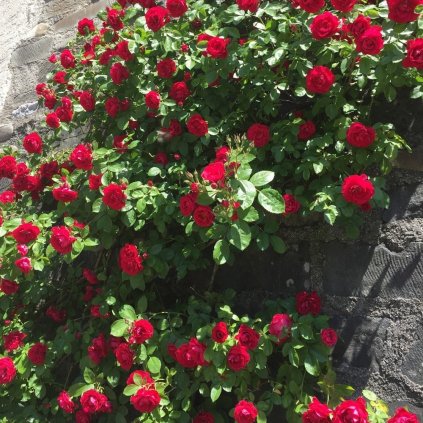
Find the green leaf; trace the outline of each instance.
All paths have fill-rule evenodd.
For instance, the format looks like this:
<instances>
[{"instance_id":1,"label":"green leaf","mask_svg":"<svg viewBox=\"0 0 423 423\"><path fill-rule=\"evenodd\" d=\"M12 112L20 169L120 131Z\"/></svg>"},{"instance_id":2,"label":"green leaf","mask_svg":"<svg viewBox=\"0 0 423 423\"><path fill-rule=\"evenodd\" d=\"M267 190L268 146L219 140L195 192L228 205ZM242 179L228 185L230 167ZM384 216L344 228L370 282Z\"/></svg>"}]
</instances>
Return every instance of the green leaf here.
<instances>
[{"instance_id":1,"label":"green leaf","mask_svg":"<svg viewBox=\"0 0 423 423\"><path fill-rule=\"evenodd\" d=\"M134 309L132 306L125 304L119 313L120 317L127 320L132 321L136 320L137 317Z\"/></svg>"},{"instance_id":2,"label":"green leaf","mask_svg":"<svg viewBox=\"0 0 423 423\"><path fill-rule=\"evenodd\" d=\"M378 399L377 395L371 391L367 390L363 390L362 393L364 397L370 401L377 401Z\"/></svg>"},{"instance_id":3,"label":"green leaf","mask_svg":"<svg viewBox=\"0 0 423 423\"><path fill-rule=\"evenodd\" d=\"M68 389L68 392L71 397L78 397L82 395L82 394L90 389L93 389L95 385L91 384L81 383L77 383L73 385Z\"/></svg>"},{"instance_id":4,"label":"green leaf","mask_svg":"<svg viewBox=\"0 0 423 423\"><path fill-rule=\"evenodd\" d=\"M224 240L218 240L215 245L213 251L213 257L216 263L220 265L225 264L228 260L230 255L230 251L228 243Z\"/></svg>"},{"instance_id":5,"label":"green leaf","mask_svg":"<svg viewBox=\"0 0 423 423\"><path fill-rule=\"evenodd\" d=\"M137 311L139 314L143 313L147 310L148 300L147 302L147 298L144 294L139 300L137 303Z\"/></svg>"},{"instance_id":6,"label":"green leaf","mask_svg":"<svg viewBox=\"0 0 423 423\"><path fill-rule=\"evenodd\" d=\"M210 397L212 401L212 402L216 402L220 396L222 391L222 387L220 386L214 386L211 388Z\"/></svg>"},{"instance_id":7,"label":"green leaf","mask_svg":"<svg viewBox=\"0 0 423 423\"><path fill-rule=\"evenodd\" d=\"M262 207L266 210L271 213L278 214L282 214L285 210L285 204L282 195L278 191L268 188L261 191L258 196L258 201Z\"/></svg>"},{"instance_id":8,"label":"green leaf","mask_svg":"<svg viewBox=\"0 0 423 423\"><path fill-rule=\"evenodd\" d=\"M275 252L280 253L278 254L283 254L287 251L287 247L285 243L280 237L273 235L270 238L270 242Z\"/></svg>"},{"instance_id":9,"label":"green leaf","mask_svg":"<svg viewBox=\"0 0 423 423\"><path fill-rule=\"evenodd\" d=\"M250 182L256 187L260 187L268 184L274 179L275 173L270 171L261 171L256 173L250 178Z\"/></svg>"},{"instance_id":10,"label":"green leaf","mask_svg":"<svg viewBox=\"0 0 423 423\"><path fill-rule=\"evenodd\" d=\"M125 334L128 329L128 325L126 321L124 319L120 319L116 321L111 325L111 335L115 336L116 337L121 337Z\"/></svg>"},{"instance_id":11,"label":"green leaf","mask_svg":"<svg viewBox=\"0 0 423 423\"><path fill-rule=\"evenodd\" d=\"M85 382L89 384L94 383L96 378L94 372L89 368L85 368L84 371L83 375Z\"/></svg>"},{"instance_id":12,"label":"green leaf","mask_svg":"<svg viewBox=\"0 0 423 423\"><path fill-rule=\"evenodd\" d=\"M135 394L140 388L138 385L132 384L127 386L126 386L123 392L124 395L127 396L131 396Z\"/></svg>"},{"instance_id":13,"label":"green leaf","mask_svg":"<svg viewBox=\"0 0 423 423\"><path fill-rule=\"evenodd\" d=\"M244 222L237 222L231 226L228 238L229 242L237 248L242 251L246 249L249 245L251 241L251 232L250 228L248 224Z\"/></svg>"},{"instance_id":14,"label":"green leaf","mask_svg":"<svg viewBox=\"0 0 423 423\"><path fill-rule=\"evenodd\" d=\"M160 373L161 365L161 361L159 358L155 357L150 357L150 358L147 363L147 367L150 372L154 374L156 374Z\"/></svg>"},{"instance_id":15,"label":"green leaf","mask_svg":"<svg viewBox=\"0 0 423 423\"><path fill-rule=\"evenodd\" d=\"M254 186L250 181L244 180L238 180L237 183L239 188L237 193L237 197L238 199L241 203L241 208L245 210L246 209L250 207L253 203L256 195L256 190Z\"/></svg>"},{"instance_id":16,"label":"green leaf","mask_svg":"<svg viewBox=\"0 0 423 423\"><path fill-rule=\"evenodd\" d=\"M308 373L314 376L318 376L320 374L320 370L318 361L313 357L308 354L307 354L304 360L304 366L307 372Z\"/></svg>"}]
</instances>

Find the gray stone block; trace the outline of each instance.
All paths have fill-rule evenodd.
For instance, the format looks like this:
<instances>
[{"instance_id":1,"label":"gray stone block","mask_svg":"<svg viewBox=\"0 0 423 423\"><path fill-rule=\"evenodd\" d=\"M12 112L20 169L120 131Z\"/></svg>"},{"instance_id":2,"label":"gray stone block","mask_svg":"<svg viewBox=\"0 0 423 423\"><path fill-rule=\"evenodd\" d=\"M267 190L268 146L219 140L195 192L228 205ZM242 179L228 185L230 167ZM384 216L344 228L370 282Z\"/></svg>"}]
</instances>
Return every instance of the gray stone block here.
<instances>
[{"instance_id":1,"label":"gray stone block","mask_svg":"<svg viewBox=\"0 0 423 423\"><path fill-rule=\"evenodd\" d=\"M53 41L53 37L45 37L41 38L36 38L27 42L22 46L17 48L14 52L11 59L11 67L17 67L22 66L33 62L37 62L47 57L48 57Z\"/></svg>"},{"instance_id":2,"label":"gray stone block","mask_svg":"<svg viewBox=\"0 0 423 423\"><path fill-rule=\"evenodd\" d=\"M4 142L11 138L11 137L13 134L13 126L11 123L8 123L0 125L0 142Z\"/></svg>"},{"instance_id":3,"label":"gray stone block","mask_svg":"<svg viewBox=\"0 0 423 423\"><path fill-rule=\"evenodd\" d=\"M423 217L423 184L414 184L398 187L397 187L390 192L390 199L391 197L390 207L383 214L383 220L386 222L393 220L408 218Z\"/></svg>"}]
</instances>

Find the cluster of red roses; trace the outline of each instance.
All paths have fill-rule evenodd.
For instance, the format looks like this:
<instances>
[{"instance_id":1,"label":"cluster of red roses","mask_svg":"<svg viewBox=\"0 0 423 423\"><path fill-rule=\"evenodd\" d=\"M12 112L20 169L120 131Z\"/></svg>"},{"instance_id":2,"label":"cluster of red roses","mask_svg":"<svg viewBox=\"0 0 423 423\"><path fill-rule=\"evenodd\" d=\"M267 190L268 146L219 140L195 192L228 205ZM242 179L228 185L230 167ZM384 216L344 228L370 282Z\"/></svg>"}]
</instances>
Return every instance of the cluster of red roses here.
<instances>
[{"instance_id":1,"label":"cluster of red roses","mask_svg":"<svg viewBox=\"0 0 423 423\"><path fill-rule=\"evenodd\" d=\"M326 404L322 404L317 398L313 398L313 400L310 404L308 410L303 414L302 419L303 423L345 423L349 422L360 423L370 423L369 414L366 408L366 403L363 398L359 398L356 400L345 400L332 411ZM419 423L419 418L414 414L409 412L403 408L398 408L396 411L394 416L387 421L387 423Z\"/></svg>"}]
</instances>

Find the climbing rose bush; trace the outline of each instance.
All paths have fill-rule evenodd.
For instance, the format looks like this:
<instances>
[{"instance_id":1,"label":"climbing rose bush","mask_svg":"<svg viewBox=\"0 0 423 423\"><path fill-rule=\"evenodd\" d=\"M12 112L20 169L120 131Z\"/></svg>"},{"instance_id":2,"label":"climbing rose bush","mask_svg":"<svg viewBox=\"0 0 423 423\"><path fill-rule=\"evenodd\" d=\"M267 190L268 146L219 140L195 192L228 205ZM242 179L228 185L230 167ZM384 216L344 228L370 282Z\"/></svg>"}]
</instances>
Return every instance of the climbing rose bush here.
<instances>
[{"instance_id":1,"label":"climbing rose bush","mask_svg":"<svg viewBox=\"0 0 423 423\"><path fill-rule=\"evenodd\" d=\"M207 266L211 256L217 265L234 262L236 253L250 247L284 254L283 226L299 219L324 219L329 225L338 224L354 237L365 212L388 204L383 180L400 148L409 148L390 123L374 121L374 110L396 98L398 88L404 87L415 98L422 98L422 21L418 19L423 0L377 2L325 0L259 1L120 0L99 14L99 20L83 19L77 25L77 36L67 48L50 56L54 71L34 89L46 113L41 126L29 129L20 149L4 148L0 155L0 178L7 180L8 189L0 194L0 299L2 348L0 357L1 413L10 421L71 421L264 422L271 411L287 412L289 422L300 421L317 386L333 399L351 392L335 384L328 354L338 338L320 311L320 300L316 293L300 292L294 301L276 303L255 319L234 314L226 297L208 293L207 301L187 300L187 293L175 287L190 271ZM69 149L57 150L58 142L77 130L80 141ZM213 291L214 271L207 289Z\"/></svg>"}]
</instances>

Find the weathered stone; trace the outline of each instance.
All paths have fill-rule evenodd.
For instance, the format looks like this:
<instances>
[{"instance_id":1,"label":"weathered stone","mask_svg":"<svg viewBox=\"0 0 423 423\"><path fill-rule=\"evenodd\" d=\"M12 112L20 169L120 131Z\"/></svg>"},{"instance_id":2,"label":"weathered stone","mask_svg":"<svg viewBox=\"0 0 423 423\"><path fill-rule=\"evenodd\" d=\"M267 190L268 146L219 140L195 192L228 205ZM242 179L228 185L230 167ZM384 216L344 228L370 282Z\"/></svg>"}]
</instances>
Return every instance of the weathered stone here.
<instances>
[{"instance_id":1,"label":"weathered stone","mask_svg":"<svg viewBox=\"0 0 423 423\"><path fill-rule=\"evenodd\" d=\"M35 37L41 37L45 35L46 35L50 28L50 26L48 23L42 22L44 23L39 23L35 28L34 33L35 31Z\"/></svg>"},{"instance_id":2,"label":"weathered stone","mask_svg":"<svg viewBox=\"0 0 423 423\"><path fill-rule=\"evenodd\" d=\"M384 221L387 222L393 220L416 217L423 217L423 184L414 184L412 185L397 187L389 193L391 200L389 209L384 212L383 217Z\"/></svg>"},{"instance_id":3,"label":"weathered stone","mask_svg":"<svg viewBox=\"0 0 423 423\"><path fill-rule=\"evenodd\" d=\"M38 102L33 102L31 103L23 104L13 111L12 114L13 117L20 118L25 117L32 114L36 112L38 108Z\"/></svg>"},{"instance_id":4,"label":"weathered stone","mask_svg":"<svg viewBox=\"0 0 423 423\"><path fill-rule=\"evenodd\" d=\"M423 332L421 329L416 335L416 342L412 345L404 359L402 370L404 373L412 382L423 386Z\"/></svg>"},{"instance_id":5,"label":"weathered stone","mask_svg":"<svg viewBox=\"0 0 423 423\"><path fill-rule=\"evenodd\" d=\"M13 125L9 123L4 124L0 125L0 142L3 142L9 140L13 133Z\"/></svg>"},{"instance_id":6,"label":"weathered stone","mask_svg":"<svg viewBox=\"0 0 423 423\"><path fill-rule=\"evenodd\" d=\"M16 49L12 55L11 64L12 67L16 67L39 61L46 57L50 51L53 41L53 37L44 37L32 42L28 42L24 45Z\"/></svg>"}]
</instances>

